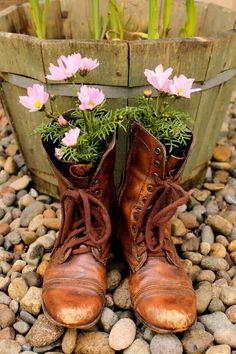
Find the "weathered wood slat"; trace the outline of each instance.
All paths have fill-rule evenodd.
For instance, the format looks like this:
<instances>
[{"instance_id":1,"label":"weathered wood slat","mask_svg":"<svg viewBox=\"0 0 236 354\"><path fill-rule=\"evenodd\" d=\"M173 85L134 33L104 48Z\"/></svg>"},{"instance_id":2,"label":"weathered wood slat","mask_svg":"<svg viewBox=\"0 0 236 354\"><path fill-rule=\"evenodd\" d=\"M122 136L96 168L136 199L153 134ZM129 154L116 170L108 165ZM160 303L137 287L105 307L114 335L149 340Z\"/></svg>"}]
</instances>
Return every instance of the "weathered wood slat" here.
<instances>
[{"instance_id":1,"label":"weathered wood slat","mask_svg":"<svg viewBox=\"0 0 236 354\"><path fill-rule=\"evenodd\" d=\"M128 46L126 42L102 41L92 41L66 40L54 41L52 40L42 41L42 55L45 68L48 68L50 63L56 64L57 58L61 55L67 55L76 52L80 52L82 56L90 57L94 59L96 58L100 61L100 66L94 70L84 79L84 83L93 84L107 84L117 86L127 86L128 82ZM76 81L80 83L82 78L78 77Z\"/></svg>"},{"instance_id":2,"label":"weathered wood slat","mask_svg":"<svg viewBox=\"0 0 236 354\"><path fill-rule=\"evenodd\" d=\"M131 87L145 85L146 83L146 79L143 73L146 68L153 69L159 64L162 63L166 68L170 66L173 67L176 75L182 73L189 77L193 77L198 81L204 81L212 46L212 39L203 39L193 38L191 39L168 39L164 40L143 42L137 41L129 42L130 52L130 65L129 86Z\"/></svg>"},{"instance_id":3,"label":"weathered wood slat","mask_svg":"<svg viewBox=\"0 0 236 354\"><path fill-rule=\"evenodd\" d=\"M24 35L8 33L0 32L0 72L10 72L23 75L29 77L37 79L43 82L45 81L44 68L41 53L41 40L37 38Z\"/></svg>"}]
</instances>

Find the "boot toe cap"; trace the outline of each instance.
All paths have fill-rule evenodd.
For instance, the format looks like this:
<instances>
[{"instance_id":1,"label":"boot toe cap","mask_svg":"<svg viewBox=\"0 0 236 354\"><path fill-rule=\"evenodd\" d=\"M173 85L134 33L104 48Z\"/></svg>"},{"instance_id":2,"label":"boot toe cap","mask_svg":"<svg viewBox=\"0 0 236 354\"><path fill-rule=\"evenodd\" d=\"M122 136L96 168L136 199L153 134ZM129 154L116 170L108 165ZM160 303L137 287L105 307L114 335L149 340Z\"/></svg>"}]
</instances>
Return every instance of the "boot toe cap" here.
<instances>
[{"instance_id":1,"label":"boot toe cap","mask_svg":"<svg viewBox=\"0 0 236 354\"><path fill-rule=\"evenodd\" d=\"M94 325L98 320L102 311L103 307L103 300L102 296L96 293L96 291L92 291L89 289L80 289L72 287L65 289L63 287L53 287L46 290L43 294L43 302L44 312L47 317L53 322L59 325L74 328L88 328Z\"/></svg>"},{"instance_id":2,"label":"boot toe cap","mask_svg":"<svg viewBox=\"0 0 236 354\"><path fill-rule=\"evenodd\" d=\"M146 325L152 329L157 332L178 332L183 331L190 327L195 320L196 316L196 302L194 293L192 291L187 294L180 293L181 295L174 292L169 291L164 294L157 290L156 294L149 296L142 296L136 303L135 309L141 321Z\"/></svg>"}]
</instances>

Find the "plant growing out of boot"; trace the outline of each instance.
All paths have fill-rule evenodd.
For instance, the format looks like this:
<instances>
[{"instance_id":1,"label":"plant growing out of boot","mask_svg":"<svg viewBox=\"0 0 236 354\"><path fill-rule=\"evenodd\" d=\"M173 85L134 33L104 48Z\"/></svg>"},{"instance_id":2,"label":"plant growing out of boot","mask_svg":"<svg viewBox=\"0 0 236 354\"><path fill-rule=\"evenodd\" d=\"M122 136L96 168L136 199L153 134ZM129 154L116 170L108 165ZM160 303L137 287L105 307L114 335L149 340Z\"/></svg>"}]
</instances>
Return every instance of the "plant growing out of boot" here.
<instances>
[{"instance_id":1,"label":"plant growing out of boot","mask_svg":"<svg viewBox=\"0 0 236 354\"><path fill-rule=\"evenodd\" d=\"M123 127L122 116L119 110L105 110L105 100L103 92L99 89L82 85L78 93L78 102L74 109L63 114L54 111L48 112L45 105L50 98L53 108L55 103L46 91L42 85L35 85L27 90L29 96L20 96L20 103L32 112L39 111L44 112L49 120L43 123L35 131L40 134L45 151L58 181L61 197L62 217L60 229L52 252L51 259L44 276L43 293L43 307L45 315L56 324L67 327L88 328L94 325L99 319L104 306L106 286L106 264L108 256L112 228L111 221L111 214L115 204L115 188L113 178L116 142L116 127ZM78 72L82 78L99 65L97 60L83 58L77 53L67 57L61 56L58 60L58 66L50 64L48 80L72 80Z\"/></svg>"},{"instance_id":2,"label":"plant growing out of boot","mask_svg":"<svg viewBox=\"0 0 236 354\"><path fill-rule=\"evenodd\" d=\"M171 218L175 214L177 207L187 202L189 196L179 184L179 177L190 151L193 138L191 131L186 124L189 118L185 113L173 110L166 99L173 100L181 96L189 98L191 93L198 90L192 88L193 79L188 79L183 75L170 81L171 68L164 71L161 64L154 71L146 70L145 74L149 82L157 91L157 98L153 98L150 90L146 91L144 98L138 98L138 106L126 108L126 112L134 118L131 133L131 144L119 198L121 217L119 236L130 270L130 291L132 303L137 316L142 322L152 330L158 332L177 332L186 330L192 325L196 317L196 300L191 281L184 270L171 238Z\"/></svg>"}]
</instances>

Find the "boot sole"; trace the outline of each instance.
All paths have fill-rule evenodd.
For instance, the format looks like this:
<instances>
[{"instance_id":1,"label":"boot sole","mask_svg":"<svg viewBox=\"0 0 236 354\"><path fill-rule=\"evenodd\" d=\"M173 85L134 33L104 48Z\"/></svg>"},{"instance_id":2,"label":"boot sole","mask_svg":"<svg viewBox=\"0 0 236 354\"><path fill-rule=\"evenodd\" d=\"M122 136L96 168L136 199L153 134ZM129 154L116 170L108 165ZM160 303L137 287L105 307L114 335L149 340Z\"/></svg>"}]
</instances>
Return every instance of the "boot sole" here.
<instances>
[{"instance_id":1,"label":"boot sole","mask_svg":"<svg viewBox=\"0 0 236 354\"><path fill-rule=\"evenodd\" d=\"M158 327L152 325L148 323L135 311L136 317L149 329L155 332L160 334L173 333L182 332L187 330L192 326L196 319L196 317L194 320L190 325L186 327L181 329L171 330L162 329Z\"/></svg>"},{"instance_id":2,"label":"boot sole","mask_svg":"<svg viewBox=\"0 0 236 354\"><path fill-rule=\"evenodd\" d=\"M104 305L100 313L96 319L92 322L86 325L79 325L81 326L75 325L69 325L58 322L49 315L44 305L44 303L42 303L42 306L43 312L46 317L49 321L55 325L64 327L69 328L86 329L88 329L94 326L99 320L102 314L104 307Z\"/></svg>"}]
</instances>

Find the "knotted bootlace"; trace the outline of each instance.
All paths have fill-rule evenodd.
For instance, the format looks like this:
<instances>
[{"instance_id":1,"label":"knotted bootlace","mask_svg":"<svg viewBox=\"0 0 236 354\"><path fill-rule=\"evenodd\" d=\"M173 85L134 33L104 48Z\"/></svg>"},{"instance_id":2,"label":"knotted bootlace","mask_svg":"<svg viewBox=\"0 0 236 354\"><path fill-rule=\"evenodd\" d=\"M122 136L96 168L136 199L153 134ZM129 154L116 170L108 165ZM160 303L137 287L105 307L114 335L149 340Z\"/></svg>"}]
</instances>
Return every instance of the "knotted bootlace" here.
<instances>
[{"instance_id":1,"label":"knotted bootlace","mask_svg":"<svg viewBox=\"0 0 236 354\"><path fill-rule=\"evenodd\" d=\"M137 226L138 231L137 232L138 235L136 241L141 246L139 250L139 257L146 250L152 255L161 256L165 256L173 262L175 257L173 253L174 248L171 239L171 235L164 230L166 222L170 220L175 213L178 206L185 204L189 198L189 194L180 186L178 182L170 178L163 180L156 176L155 175L156 183L156 187L153 187L153 191L150 197L147 199Z\"/></svg>"},{"instance_id":2,"label":"knotted bootlace","mask_svg":"<svg viewBox=\"0 0 236 354\"><path fill-rule=\"evenodd\" d=\"M56 240L53 252L53 258L59 263L64 263L70 254L80 254L90 252L92 248L96 248L102 251L102 248L106 243L111 233L111 227L110 218L107 210L101 201L91 194L94 192L93 187L88 190L76 189L77 190L68 189L63 192L61 200L61 204L62 218L60 231Z\"/></svg>"}]
</instances>

